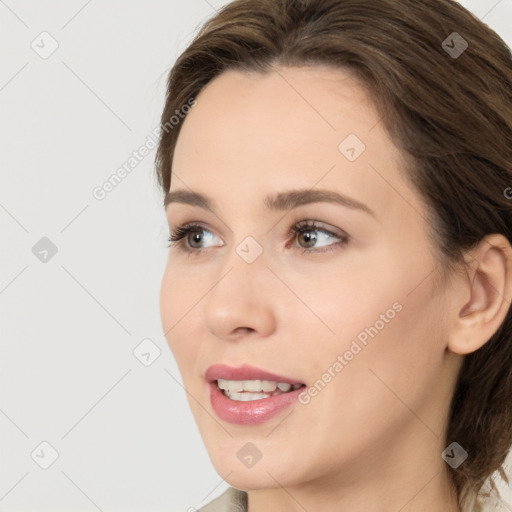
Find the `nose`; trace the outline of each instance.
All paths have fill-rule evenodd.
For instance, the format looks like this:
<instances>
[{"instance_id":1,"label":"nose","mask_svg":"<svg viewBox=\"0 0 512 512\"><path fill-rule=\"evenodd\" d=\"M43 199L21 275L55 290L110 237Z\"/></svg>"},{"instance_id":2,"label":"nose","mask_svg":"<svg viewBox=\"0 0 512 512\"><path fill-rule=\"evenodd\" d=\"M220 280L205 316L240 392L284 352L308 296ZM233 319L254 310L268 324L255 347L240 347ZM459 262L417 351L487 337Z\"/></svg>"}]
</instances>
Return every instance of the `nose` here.
<instances>
[{"instance_id":1,"label":"nose","mask_svg":"<svg viewBox=\"0 0 512 512\"><path fill-rule=\"evenodd\" d=\"M272 274L266 266L263 255L251 263L247 263L233 250L224 263L221 273L202 302L202 320L206 330L218 338L229 341L233 341L248 337L257 338L266 337L272 334L276 327L274 299L270 289Z\"/></svg>"}]
</instances>

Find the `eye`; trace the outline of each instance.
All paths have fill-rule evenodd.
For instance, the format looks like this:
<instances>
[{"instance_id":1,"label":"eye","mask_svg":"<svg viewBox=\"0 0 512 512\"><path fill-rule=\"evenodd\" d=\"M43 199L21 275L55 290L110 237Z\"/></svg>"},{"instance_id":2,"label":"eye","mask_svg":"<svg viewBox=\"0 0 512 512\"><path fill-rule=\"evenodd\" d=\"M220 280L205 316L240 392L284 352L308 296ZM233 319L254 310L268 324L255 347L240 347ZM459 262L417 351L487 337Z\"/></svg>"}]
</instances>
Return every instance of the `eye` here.
<instances>
[{"instance_id":1,"label":"eye","mask_svg":"<svg viewBox=\"0 0 512 512\"><path fill-rule=\"evenodd\" d=\"M291 227L289 235L295 237L298 246L305 250L302 252L324 252L334 250L341 246L345 246L348 242L349 236L345 233L336 234L329 230L322 227L314 221L302 221ZM321 247L325 247L324 249L316 250Z\"/></svg>"},{"instance_id":2,"label":"eye","mask_svg":"<svg viewBox=\"0 0 512 512\"><path fill-rule=\"evenodd\" d=\"M337 234L323 227L314 221L301 221L292 226L287 235L297 241L294 247L310 253L331 251L344 246L348 243L349 237L346 233L341 232ZM196 223L189 223L175 229L170 235L168 241L170 242L168 247L174 246L189 253L199 253L201 250L216 246L223 246L225 243L215 243L215 238L220 239L209 230L202 226Z\"/></svg>"},{"instance_id":3,"label":"eye","mask_svg":"<svg viewBox=\"0 0 512 512\"><path fill-rule=\"evenodd\" d=\"M190 223L179 227L170 234L168 241L170 242L167 247L176 246L184 250L192 252L195 249L203 249L209 247L209 246L204 247L202 244L206 242L210 242L215 238L219 238L210 231L198 224ZM221 243L219 244L212 243L210 246L221 246L225 244ZM204 236L205 232L208 235Z\"/></svg>"}]
</instances>

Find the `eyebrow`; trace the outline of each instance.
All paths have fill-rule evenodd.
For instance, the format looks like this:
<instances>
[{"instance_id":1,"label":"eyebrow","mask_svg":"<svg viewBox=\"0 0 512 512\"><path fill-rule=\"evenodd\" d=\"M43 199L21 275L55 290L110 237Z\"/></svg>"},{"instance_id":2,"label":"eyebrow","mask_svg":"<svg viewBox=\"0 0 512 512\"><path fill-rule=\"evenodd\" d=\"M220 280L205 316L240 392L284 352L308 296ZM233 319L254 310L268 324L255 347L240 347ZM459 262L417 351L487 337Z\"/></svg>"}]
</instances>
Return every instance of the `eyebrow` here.
<instances>
[{"instance_id":1,"label":"eyebrow","mask_svg":"<svg viewBox=\"0 0 512 512\"><path fill-rule=\"evenodd\" d=\"M265 208L272 211L279 211L292 209L304 205L321 202L339 204L348 208L362 211L375 217L375 212L366 205L354 199L330 190L312 189L305 189L303 190L295 190L278 193L274 195L265 197L264 202ZM183 189L179 189L174 191L166 193L164 200L164 208L173 203L178 203L201 207L201 208L212 211L215 210L215 202L211 199L200 193Z\"/></svg>"}]
</instances>

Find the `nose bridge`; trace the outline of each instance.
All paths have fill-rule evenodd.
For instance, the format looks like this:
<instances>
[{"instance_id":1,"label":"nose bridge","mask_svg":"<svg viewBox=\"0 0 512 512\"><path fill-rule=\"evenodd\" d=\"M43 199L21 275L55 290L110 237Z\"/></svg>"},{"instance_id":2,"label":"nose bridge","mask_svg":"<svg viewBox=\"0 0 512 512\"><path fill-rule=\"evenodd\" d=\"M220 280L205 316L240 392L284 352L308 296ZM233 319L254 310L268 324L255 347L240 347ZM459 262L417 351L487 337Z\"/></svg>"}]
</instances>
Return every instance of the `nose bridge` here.
<instances>
[{"instance_id":1,"label":"nose bridge","mask_svg":"<svg viewBox=\"0 0 512 512\"><path fill-rule=\"evenodd\" d=\"M258 292L264 290L264 282L269 277L265 275L269 272L266 266L266 255L263 249L263 244L259 243L255 237L249 235L245 237L239 242L232 245L227 252L221 267L221 271L219 277L218 288L226 291L231 295L239 294L240 300L245 300L251 297L255 302L258 298Z\"/></svg>"},{"instance_id":2,"label":"nose bridge","mask_svg":"<svg viewBox=\"0 0 512 512\"><path fill-rule=\"evenodd\" d=\"M275 321L272 304L272 294L268 293L268 288L265 284L271 275L266 265L266 260L263 246L253 236L246 236L240 243L236 244L226 253L219 271L217 280L205 298L203 309L203 321L206 329L218 337L226 339L240 334L240 329L257 331L261 335L268 336L275 327Z\"/></svg>"}]
</instances>

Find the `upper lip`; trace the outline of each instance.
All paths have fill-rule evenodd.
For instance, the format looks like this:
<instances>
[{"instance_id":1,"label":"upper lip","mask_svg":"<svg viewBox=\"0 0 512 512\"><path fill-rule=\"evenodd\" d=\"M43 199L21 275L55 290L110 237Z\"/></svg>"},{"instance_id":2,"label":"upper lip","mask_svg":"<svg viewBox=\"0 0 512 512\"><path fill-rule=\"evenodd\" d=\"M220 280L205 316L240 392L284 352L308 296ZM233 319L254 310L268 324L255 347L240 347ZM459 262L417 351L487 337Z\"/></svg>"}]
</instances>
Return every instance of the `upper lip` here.
<instances>
[{"instance_id":1,"label":"upper lip","mask_svg":"<svg viewBox=\"0 0 512 512\"><path fill-rule=\"evenodd\" d=\"M304 384L300 380L283 376L258 368L245 364L238 367L232 367L225 364L214 364L208 368L205 374L206 380L211 383L219 379L230 380L263 380L272 381L280 383L299 384Z\"/></svg>"}]
</instances>

